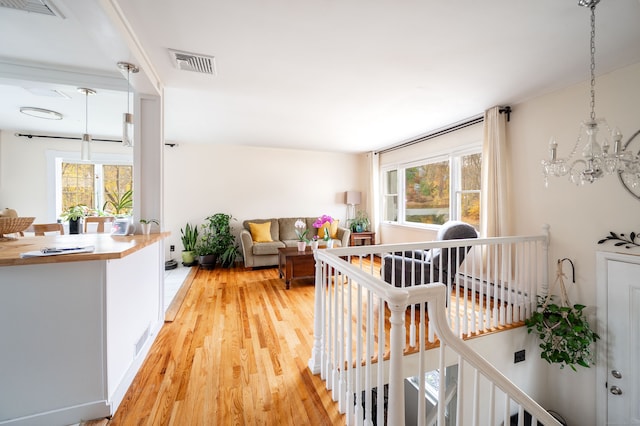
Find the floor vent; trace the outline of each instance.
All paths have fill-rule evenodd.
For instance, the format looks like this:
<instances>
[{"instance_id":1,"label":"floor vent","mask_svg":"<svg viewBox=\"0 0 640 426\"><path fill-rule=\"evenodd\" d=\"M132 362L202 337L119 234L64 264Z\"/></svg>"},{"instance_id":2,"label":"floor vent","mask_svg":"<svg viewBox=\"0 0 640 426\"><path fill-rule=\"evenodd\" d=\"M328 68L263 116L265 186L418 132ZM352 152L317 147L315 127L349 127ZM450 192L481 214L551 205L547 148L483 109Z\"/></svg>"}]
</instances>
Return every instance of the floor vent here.
<instances>
[{"instance_id":1,"label":"floor vent","mask_svg":"<svg viewBox=\"0 0 640 426\"><path fill-rule=\"evenodd\" d=\"M50 0L0 0L0 7L11 8L9 9L19 10L31 13L35 13L53 16L57 16L61 18L65 18L57 9Z\"/></svg>"},{"instance_id":2,"label":"floor vent","mask_svg":"<svg viewBox=\"0 0 640 426\"><path fill-rule=\"evenodd\" d=\"M216 75L215 62L214 57L210 56L169 49L172 58L178 69L214 75Z\"/></svg>"},{"instance_id":3,"label":"floor vent","mask_svg":"<svg viewBox=\"0 0 640 426\"><path fill-rule=\"evenodd\" d=\"M150 333L150 330L149 325L144 331L139 339L135 345L135 356L137 356L140 352L144 346L148 338Z\"/></svg>"}]
</instances>

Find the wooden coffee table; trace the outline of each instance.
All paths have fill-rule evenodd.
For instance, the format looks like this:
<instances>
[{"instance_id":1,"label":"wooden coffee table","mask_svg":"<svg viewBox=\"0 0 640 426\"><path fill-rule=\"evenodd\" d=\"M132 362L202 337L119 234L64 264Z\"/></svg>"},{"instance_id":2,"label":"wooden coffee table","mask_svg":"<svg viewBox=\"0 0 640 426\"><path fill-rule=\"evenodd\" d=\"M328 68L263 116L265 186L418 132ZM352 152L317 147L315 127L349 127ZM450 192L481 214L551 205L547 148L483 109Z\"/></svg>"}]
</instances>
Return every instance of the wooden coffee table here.
<instances>
[{"instance_id":1,"label":"wooden coffee table","mask_svg":"<svg viewBox=\"0 0 640 426\"><path fill-rule=\"evenodd\" d=\"M285 280L285 285L286 289L290 288L291 280L299 278L307 278L315 276L315 261L312 249L308 246L303 253L298 251L297 247L287 247L285 248L279 248L279 261L278 263L279 277Z\"/></svg>"}]
</instances>

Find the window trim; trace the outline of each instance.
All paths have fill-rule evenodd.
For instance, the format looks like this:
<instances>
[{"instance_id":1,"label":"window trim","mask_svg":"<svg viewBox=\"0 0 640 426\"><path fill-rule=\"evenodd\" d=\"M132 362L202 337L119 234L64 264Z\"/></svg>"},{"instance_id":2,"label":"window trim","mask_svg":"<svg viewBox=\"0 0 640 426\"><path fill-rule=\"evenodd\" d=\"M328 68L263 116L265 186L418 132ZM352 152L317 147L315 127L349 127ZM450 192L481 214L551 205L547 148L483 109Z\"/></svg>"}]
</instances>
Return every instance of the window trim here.
<instances>
[{"instance_id":1,"label":"window trim","mask_svg":"<svg viewBox=\"0 0 640 426\"><path fill-rule=\"evenodd\" d=\"M422 165L446 161L449 161L450 175L449 195L450 199L449 212L450 218L458 218L461 208L460 201L457 194L476 192L481 194L481 190L472 190L462 191L461 186L461 157L478 153L483 154L483 145L481 140L474 143L462 145L448 152L434 152L433 155L426 156L419 159L405 162L398 162L385 165L380 168L382 185L385 190L384 186L388 171L397 170L397 183L398 187L396 191L398 199L397 221L387 220L381 217L382 224L429 230L436 230L440 229L441 225L435 224L424 224L405 221L406 198L404 198L405 190L405 185L406 169ZM387 195L385 191L381 198L383 203ZM384 206L382 203L381 210L384 212ZM403 199L399 200L402 195Z\"/></svg>"},{"instance_id":2,"label":"window trim","mask_svg":"<svg viewBox=\"0 0 640 426\"><path fill-rule=\"evenodd\" d=\"M82 162L81 157L79 152L75 152L51 150L47 150L45 154L47 167L46 174L47 185L46 196L47 207L46 209L47 221L55 222L58 219L62 201L59 194L61 193L61 183L58 178L61 173L62 162ZM90 163L106 163L116 165L127 165L134 166L133 155L109 153L92 153L93 160Z\"/></svg>"}]
</instances>

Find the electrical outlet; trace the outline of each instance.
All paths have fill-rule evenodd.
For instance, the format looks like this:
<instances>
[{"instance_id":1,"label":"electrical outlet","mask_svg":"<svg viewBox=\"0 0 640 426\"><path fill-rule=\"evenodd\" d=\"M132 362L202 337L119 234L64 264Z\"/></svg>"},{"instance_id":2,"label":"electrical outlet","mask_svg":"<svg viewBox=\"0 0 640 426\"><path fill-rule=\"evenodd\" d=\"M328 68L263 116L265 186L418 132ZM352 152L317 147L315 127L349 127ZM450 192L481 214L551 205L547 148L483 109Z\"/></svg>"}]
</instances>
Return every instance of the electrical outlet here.
<instances>
[{"instance_id":1,"label":"electrical outlet","mask_svg":"<svg viewBox=\"0 0 640 426\"><path fill-rule=\"evenodd\" d=\"M516 351L514 354L514 363L525 361L525 350L519 350L521 351Z\"/></svg>"},{"instance_id":2,"label":"electrical outlet","mask_svg":"<svg viewBox=\"0 0 640 426\"><path fill-rule=\"evenodd\" d=\"M170 251L173 252L175 251L175 245L170 245Z\"/></svg>"}]
</instances>

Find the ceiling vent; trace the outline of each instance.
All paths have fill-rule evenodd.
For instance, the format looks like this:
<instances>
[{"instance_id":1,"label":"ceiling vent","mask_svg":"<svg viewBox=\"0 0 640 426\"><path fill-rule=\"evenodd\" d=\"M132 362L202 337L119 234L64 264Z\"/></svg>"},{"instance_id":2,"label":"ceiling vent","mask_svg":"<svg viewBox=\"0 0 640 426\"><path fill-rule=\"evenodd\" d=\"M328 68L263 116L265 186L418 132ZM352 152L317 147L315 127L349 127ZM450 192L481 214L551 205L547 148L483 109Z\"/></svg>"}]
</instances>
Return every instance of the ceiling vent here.
<instances>
[{"instance_id":1,"label":"ceiling vent","mask_svg":"<svg viewBox=\"0 0 640 426\"><path fill-rule=\"evenodd\" d=\"M60 17L61 18L65 18L52 3L51 1L47 0L0 0L0 7L3 7L28 12Z\"/></svg>"},{"instance_id":2,"label":"ceiling vent","mask_svg":"<svg viewBox=\"0 0 640 426\"><path fill-rule=\"evenodd\" d=\"M170 54L178 69L183 70L215 75L216 73L214 57L210 56L169 49Z\"/></svg>"}]
</instances>

